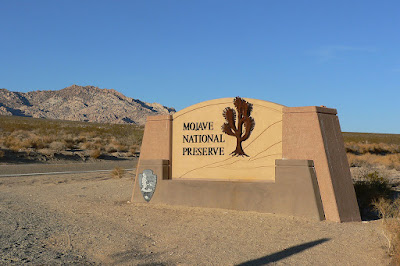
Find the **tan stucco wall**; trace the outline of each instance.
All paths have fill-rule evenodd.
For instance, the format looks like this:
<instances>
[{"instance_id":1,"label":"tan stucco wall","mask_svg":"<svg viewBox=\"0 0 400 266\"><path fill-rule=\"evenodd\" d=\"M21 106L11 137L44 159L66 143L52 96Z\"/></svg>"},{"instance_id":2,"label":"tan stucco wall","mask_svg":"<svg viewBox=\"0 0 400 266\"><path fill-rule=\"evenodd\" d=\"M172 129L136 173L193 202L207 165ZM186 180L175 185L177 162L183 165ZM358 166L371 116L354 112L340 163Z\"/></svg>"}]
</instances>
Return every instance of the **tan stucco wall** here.
<instances>
[{"instance_id":1,"label":"tan stucco wall","mask_svg":"<svg viewBox=\"0 0 400 266\"><path fill-rule=\"evenodd\" d=\"M146 121L144 133L142 141L140 156L136 168L136 177L138 176L140 168L144 161L155 160L163 160L171 162L172 152L172 115L160 115L158 116L148 116ZM168 171L168 175L166 175L166 178L170 177L171 169L170 165L167 166ZM132 199L133 201L134 193L133 191ZM133 190L135 192L135 186ZM136 187L136 181L135 184Z\"/></svg>"},{"instance_id":2,"label":"tan stucco wall","mask_svg":"<svg viewBox=\"0 0 400 266\"><path fill-rule=\"evenodd\" d=\"M251 114L255 121L255 126L248 140L244 141L242 145L244 152L250 157L233 157L230 153L236 149L236 138L223 133L221 127L225 122L223 115L223 111L226 107L230 107L236 110L233 104L233 98L224 98L204 102L191 106L178 112L173 115L173 129L172 140L173 144L172 155L172 179L196 179L250 181L273 181L275 177L275 160L282 158L282 110L284 106L270 102L253 99L244 99L253 105L253 110ZM209 135L210 133L222 137L218 138L224 142L208 143L184 143L183 135ZM216 147L223 150L223 156L219 151L217 155L183 155L183 148L191 148ZM192 122L212 122L212 130L202 130L196 131L188 130L184 130L183 124Z\"/></svg>"},{"instance_id":3,"label":"tan stucco wall","mask_svg":"<svg viewBox=\"0 0 400 266\"><path fill-rule=\"evenodd\" d=\"M325 214L327 220L339 222L350 221L360 221L359 211L344 147L344 143L340 128L339 121L336 115L337 110L328 108L311 106L309 107L285 107L283 111L283 157L290 159L306 159L314 161L318 183L321 193L321 198L323 203Z\"/></svg>"},{"instance_id":4,"label":"tan stucco wall","mask_svg":"<svg viewBox=\"0 0 400 266\"><path fill-rule=\"evenodd\" d=\"M172 129L171 125L172 115L159 115L157 116L148 116L146 122L140 153L140 160L162 159L167 160L171 160L171 147L172 143L171 141Z\"/></svg>"}]
</instances>

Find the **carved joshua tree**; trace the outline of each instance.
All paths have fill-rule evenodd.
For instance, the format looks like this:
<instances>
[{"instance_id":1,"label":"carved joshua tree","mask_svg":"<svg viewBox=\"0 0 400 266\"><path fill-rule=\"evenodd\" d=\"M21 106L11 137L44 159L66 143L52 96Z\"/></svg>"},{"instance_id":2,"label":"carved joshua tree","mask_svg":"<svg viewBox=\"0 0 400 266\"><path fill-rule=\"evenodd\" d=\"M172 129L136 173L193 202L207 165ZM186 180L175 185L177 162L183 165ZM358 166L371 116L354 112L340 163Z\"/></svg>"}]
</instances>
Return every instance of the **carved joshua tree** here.
<instances>
[{"instance_id":1,"label":"carved joshua tree","mask_svg":"<svg viewBox=\"0 0 400 266\"><path fill-rule=\"evenodd\" d=\"M229 107L225 108L223 112L223 115L226 121L222 126L222 130L225 134L237 137L237 145L235 150L230 155L237 156L245 156L249 157L243 150L242 146L242 142L248 139L255 126L255 120L250 116L252 111L252 105L240 97L236 97L233 102L236 108L237 112L233 109ZM244 126L245 130L243 133L243 127ZM237 121L237 127L236 124L236 119Z\"/></svg>"}]
</instances>

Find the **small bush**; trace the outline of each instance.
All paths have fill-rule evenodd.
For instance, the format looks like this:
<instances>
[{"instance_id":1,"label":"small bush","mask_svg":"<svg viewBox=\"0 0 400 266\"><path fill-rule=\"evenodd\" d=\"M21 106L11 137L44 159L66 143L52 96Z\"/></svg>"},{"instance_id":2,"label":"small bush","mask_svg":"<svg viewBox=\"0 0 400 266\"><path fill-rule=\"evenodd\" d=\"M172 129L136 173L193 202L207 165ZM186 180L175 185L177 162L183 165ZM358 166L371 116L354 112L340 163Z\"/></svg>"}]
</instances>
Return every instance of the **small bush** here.
<instances>
[{"instance_id":1,"label":"small bush","mask_svg":"<svg viewBox=\"0 0 400 266\"><path fill-rule=\"evenodd\" d=\"M42 136L41 139L44 144L47 145L47 148L49 144L55 141L56 141L56 140L55 136L45 135L46 136Z\"/></svg>"},{"instance_id":2,"label":"small bush","mask_svg":"<svg viewBox=\"0 0 400 266\"><path fill-rule=\"evenodd\" d=\"M94 150L101 149L102 145L101 144L97 144L93 142L87 141L83 143L81 143L80 147L85 150Z\"/></svg>"},{"instance_id":3,"label":"small bush","mask_svg":"<svg viewBox=\"0 0 400 266\"><path fill-rule=\"evenodd\" d=\"M101 151L102 150L97 149L95 150L94 150L90 153L90 157L94 158L95 159L99 158L102 154Z\"/></svg>"},{"instance_id":4,"label":"small bush","mask_svg":"<svg viewBox=\"0 0 400 266\"><path fill-rule=\"evenodd\" d=\"M111 174L113 178L120 178L118 179L122 178L125 173L125 170L123 168L119 167L115 167L112 171Z\"/></svg>"},{"instance_id":5,"label":"small bush","mask_svg":"<svg viewBox=\"0 0 400 266\"><path fill-rule=\"evenodd\" d=\"M51 157L50 158L54 157L54 150L53 150L46 148L44 149L39 149L38 152L39 153L47 157Z\"/></svg>"},{"instance_id":6,"label":"small bush","mask_svg":"<svg viewBox=\"0 0 400 266\"><path fill-rule=\"evenodd\" d=\"M79 142L77 138L68 137L70 138L66 138L63 140L64 146L68 149L73 149L75 148L77 143Z\"/></svg>"},{"instance_id":7,"label":"small bush","mask_svg":"<svg viewBox=\"0 0 400 266\"><path fill-rule=\"evenodd\" d=\"M112 144L108 144L105 148L106 152L111 153L117 152L118 151L116 146Z\"/></svg>"},{"instance_id":8,"label":"small bush","mask_svg":"<svg viewBox=\"0 0 400 266\"><path fill-rule=\"evenodd\" d=\"M117 150L120 152L128 152L129 151L129 147L125 145L121 145L123 144L117 146Z\"/></svg>"},{"instance_id":9,"label":"small bush","mask_svg":"<svg viewBox=\"0 0 400 266\"><path fill-rule=\"evenodd\" d=\"M59 141L54 141L56 142L52 142L49 146L49 148L57 152L59 152L63 150L65 150L65 145L64 143Z\"/></svg>"},{"instance_id":10,"label":"small bush","mask_svg":"<svg viewBox=\"0 0 400 266\"><path fill-rule=\"evenodd\" d=\"M94 137L96 138L93 138L94 143L97 144L102 145L103 143L103 142L102 138L98 137Z\"/></svg>"},{"instance_id":11,"label":"small bush","mask_svg":"<svg viewBox=\"0 0 400 266\"><path fill-rule=\"evenodd\" d=\"M400 197L393 201L387 199L381 198L373 202L374 209L378 212L382 222L383 229L383 233L386 238L388 242L388 254L392 257L394 265L400 265Z\"/></svg>"},{"instance_id":12,"label":"small bush","mask_svg":"<svg viewBox=\"0 0 400 266\"><path fill-rule=\"evenodd\" d=\"M355 181L354 186L361 215L363 219L371 219L376 218L376 213L373 207L373 203L380 198L386 199L390 199L392 194L391 187L389 180L377 171L373 171L365 174L359 180Z\"/></svg>"},{"instance_id":13,"label":"small bush","mask_svg":"<svg viewBox=\"0 0 400 266\"><path fill-rule=\"evenodd\" d=\"M0 150L0 158L3 158L5 154L4 151Z\"/></svg>"}]
</instances>

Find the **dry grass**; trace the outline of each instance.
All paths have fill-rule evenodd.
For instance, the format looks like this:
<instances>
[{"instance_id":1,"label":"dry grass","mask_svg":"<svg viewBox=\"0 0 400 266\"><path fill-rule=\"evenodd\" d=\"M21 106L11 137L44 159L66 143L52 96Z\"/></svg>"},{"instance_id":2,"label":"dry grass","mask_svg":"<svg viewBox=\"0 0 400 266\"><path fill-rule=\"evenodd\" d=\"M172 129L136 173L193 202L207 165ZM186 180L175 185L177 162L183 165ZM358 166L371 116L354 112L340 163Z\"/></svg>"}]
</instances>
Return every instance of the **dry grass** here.
<instances>
[{"instance_id":1,"label":"dry grass","mask_svg":"<svg viewBox=\"0 0 400 266\"><path fill-rule=\"evenodd\" d=\"M394 265L400 265L400 198L393 201L386 199L380 198L373 203L375 209L378 211L381 218L383 229L383 233L386 238L388 242L388 254L392 257Z\"/></svg>"},{"instance_id":2,"label":"dry grass","mask_svg":"<svg viewBox=\"0 0 400 266\"><path fill-rule=\"evenodd\" d=\"M98 158L103 154L108 155L113 152L119 152L117 156L128 157L135 156L131 151L140 147L143 133L143 127L134 125L124 124L106 124L56 120L30 118L11 116L0 116L0 148L4 151L12 151L8 155L18 154L18 158L34 154L38 154L52 160L54 154L61 153L72 153L79 154L83 158ZM2 160L8 159L3 156Z\"/></svg>"},{"instance_id":3,"label":"dry grass","mask_svg":"<svg viewBox=\"0 0 400 266\"><path fill-rule=\"evenodd\" d=\"M370 153L359 155L355 155L351 153L347 153L347 155L348 161L350 166L355 167L366 166L370 165L377 166L381 165L386 167L390 169L395 169L399 171L400 171L400 153L396 154L389 154L382 156L383 155L370 154Z\"/></svg>"},{"instance_id":4,"label":"dry grass","mask_svg":"<svg viewBox=\"0 0 400 266\"><path fill-rule=\"evenodd\" d=\"M367 153L380 155L393 154L400 153L400 145L396 144L378 143L362 143L349 142L345 143L346 152L358 155Z\"/></svg>"},{"instance_id":5,"label":"dry grass","mask_svg":"<svg viewBox=\"0 0 400 266\"><path fill-rule=\"evenodd\" d=\"M119 167L115 167L112 171L111 174L113 178L117 178L119 179L123 177L125 173L125 170L123 168Z\"/></svg>"},{"instance_id":6,"label":"dry grass","mask_svg":"<svg viewBox=\"0 0 400 266\"><path fill-rule=\"evenodd\" d=\"M343 132L344 143L348 143L352 142L357 143L363 143L368 144L375 143L395 144L400 145L400 134L389 134L367 133L359 133L347 132Z\"/></svg>"},{"instance_id":7,"label":"dry grass","mask_svg":"<svg viewBox=\"0 0 400 266\"><path fill-rule=\"evenodd\" d=\"M363 133L351 133L345 132L343 133L348 160L350 166L384 166L390 169L400 170L400 134L385 134Z\"/></svg>"}]
</instances>

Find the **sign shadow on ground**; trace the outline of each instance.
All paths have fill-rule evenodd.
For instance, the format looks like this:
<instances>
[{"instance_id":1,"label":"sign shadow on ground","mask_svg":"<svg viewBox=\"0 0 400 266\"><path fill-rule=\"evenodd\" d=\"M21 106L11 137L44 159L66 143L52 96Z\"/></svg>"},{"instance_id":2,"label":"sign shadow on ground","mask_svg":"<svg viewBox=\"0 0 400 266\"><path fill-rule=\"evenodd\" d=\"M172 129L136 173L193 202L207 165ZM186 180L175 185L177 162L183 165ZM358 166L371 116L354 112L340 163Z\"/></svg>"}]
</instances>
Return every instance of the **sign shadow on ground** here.
<instances>
[{"instance_id":1,"label":"sign shadow on ground","mask_svg":"<svg viewBox=\"0 0 400 266\"><path fill-rule=\"evenodd\" d=\"M329 238L324 238L317 240L298 245L290 247L290 248L268 255L257 259L251 260L237 265L240 266L250 266L265 265L269 263L273 263L298 253L300 253L307 249L311 248L317 245L321 244L330 240Z\"/></svg>"}]
</instances>

